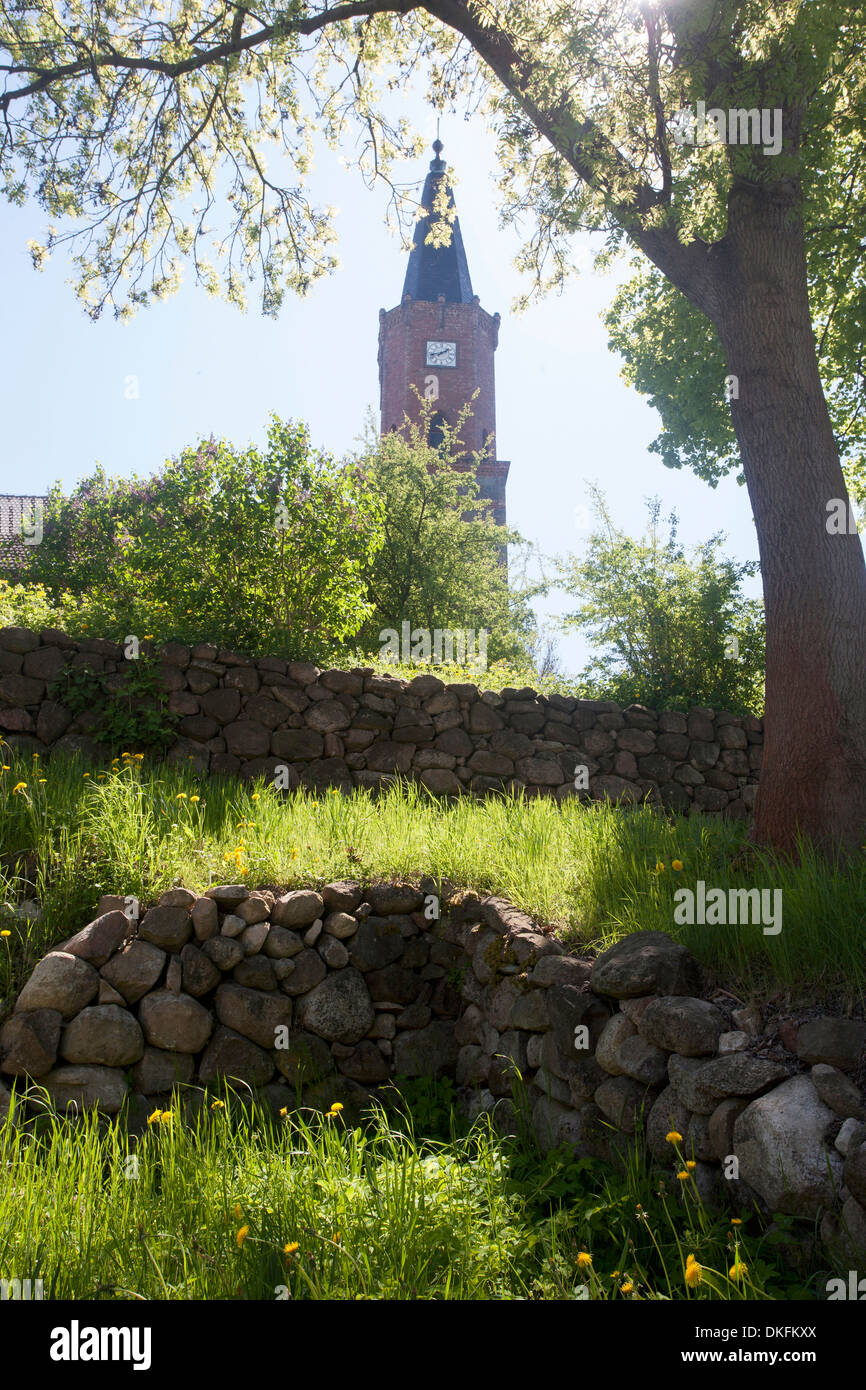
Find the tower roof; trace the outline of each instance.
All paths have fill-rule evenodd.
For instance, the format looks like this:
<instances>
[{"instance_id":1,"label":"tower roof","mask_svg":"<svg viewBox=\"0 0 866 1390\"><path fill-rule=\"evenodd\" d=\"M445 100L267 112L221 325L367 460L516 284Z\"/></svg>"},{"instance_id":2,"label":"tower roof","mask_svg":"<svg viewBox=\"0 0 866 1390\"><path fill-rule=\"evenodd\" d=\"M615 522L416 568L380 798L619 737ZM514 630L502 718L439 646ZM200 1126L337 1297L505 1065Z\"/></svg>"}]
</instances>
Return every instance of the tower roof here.
<instances>
[{"instance_id":1,"label":"tower roof","mask_svg":"<svg viewBox=\"0 0 866 1390\"><path fill-rule=\"evenodd\" d=\"M442 143L438 138L433 145L435 156L430 164L422 195L422 207L426 213L417 222L403 289L403 299L408 295L414 300L437 302L441 297L451 303L472 303L473 291L459 221L456 217L451 226L451 239L447 246L434 246L427 241L435 215L433 211L436 198L444 183L449 207L455 207L452 189L446 175L447 165L441 158Z\"/></svg>"}]
</instances>

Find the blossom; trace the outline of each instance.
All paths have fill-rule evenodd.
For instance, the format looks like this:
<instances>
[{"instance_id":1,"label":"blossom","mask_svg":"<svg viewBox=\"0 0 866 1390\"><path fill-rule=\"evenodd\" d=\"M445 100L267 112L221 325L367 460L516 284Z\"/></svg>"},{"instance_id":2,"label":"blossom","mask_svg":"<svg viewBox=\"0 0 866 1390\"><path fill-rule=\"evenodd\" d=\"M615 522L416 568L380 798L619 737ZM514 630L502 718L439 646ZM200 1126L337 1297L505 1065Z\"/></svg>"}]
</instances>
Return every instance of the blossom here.
<instances>
[{"instance_id":1,"label":"blossom","mask_svg":"<svg viewBox=\"0 0 866 1390\"><path fill-rule=\"evenodd\" d=\"M161 1119L162 1113L161 1109L157 1109L147 1118L147 1124L150 1125L154 1123L158 1123Z\"/></svg>"},{"instance_id":2,"label":"blossom","mask_svg":"<svg viewBox=\"0 0 866 1390\"><path fill-rule=\"evenodd\" d=\"M287 1255L290 1255L296 1252L299 1248L299 1242L289 1242L284 1246L283 1253Z\"/></svg>"},{"instance_id":3,"label":"blossom","mask_svg":"<svg viewBox=\"0 0 866 1390\"><path fill-rule=\"evenodd\" d=\"M20 781L12 788L12 794L19 794L27 788L27 783Z\"/></svg>"},{"instance_id":4,"label":"blossom","mask_svg":"<svg viewBox=\"0 0 866 1390\"><path fill-rule=\"evenodd\" d=\"M687 1169L691 1171L696 1168L696 1162L693 1160L687 1160L685 1165Z\"/></svg>"},{"instance_id":5,"label":"blossom","mask_svg":"<svg viewBox=\"0 0 866 1390\"><path fill-rule=\"evenodd\" d=\"M621 1287L621 1292L624 1294L628 1294L632 1293L634 1287L632 1283L626 1281Z\"/></svg>"},{"instance_id":6,"label":"blossom","mask_svg":"<svg viewBox=\"0 0 866 1390\"><path fill-rule=\"evenodd\" d=\"M244 1242L249 1232L249 1225L244 1225L237 1231L236 1238L236 1242L239 1249L242 1248Z\"/></svg>"},{"instance_id":7,"label":"blossom","mask_svg":"<svg viewBox=\"0 0 866 1390\"><path fill-rule=\"evenodd\" d=\"M225 1103L221 1100L217 1100L212 1103L210 1107L212 1111L225 1108Z\"/></svg>"},{"instance_id":8,"label":"blossom","mask_svg":"<svg viewBox=\"0 0 866 1390\"><path fill-rule=\"evenodd\" d=\"M695 1287L702 1282L702 1267L695 1259L694 1254L690 1254L687 1258L684 1279L689 1288Z\"/></svg>"},{"instance_id":9,"label":"blossom","mask_svg":"<svg viewBox=\"0 0 866 1390\"><path fill-rule=\"evenodd\" d=\"M672 870L678 872L683 869L683 864L681 860L677 859L673 859L671 865Z\"/></svg>"},{"instance_id":10,"label":"blossom","mask_svg":"<svg viewBox=\"0 0 866 1390\"><path fill-rule=\"evenodd\" d=\"M677 1179L681 1181L686 1181L690 1178L690 1173L685 1170L681 1170L676 1175Z\"/></svg>"},{"instance_id":11,"label":"blossom","mask_svg":"<svg viewBox=\"0 0 866 1390\"><path fill-rule=\"evenodd\" d=\"M0 931L0 937L7 938L11 936L11 931L7 929L3 929L5 930Z\"/></svg>"},{"instance_id":12,"label":"blossom","mask_svg":"<svg viewBox=\"0 0 866 1390\"><path fill-rule=\"evenodd\" d=\"M683 1137L677 1130L671 1130L665 1137L665 1141L672 1144L682 1142Z\"/></svg>"},{"instance_id":13,"label":"blossom","mask_svg":"<svg viewBox=\"0 0 866 1390\"><path fill-rule=\"evenodd\" d=\"M738 1256L728 1273L729 1278L736 1281L743 1279L748 1272L748 1266L740 1261Z\"/></svg>"},{"instance_id":14,"label":"blossom","mask_svg":"<svg viewBox=\"0 0 866 1390\"><path fill-rule=\"evenodd\" d=\"M585 1251L580 1251L577 1257L577 1265L581 1268L592 1266L592 1258L591 1254Z\"/></svg>"}]
</instances>

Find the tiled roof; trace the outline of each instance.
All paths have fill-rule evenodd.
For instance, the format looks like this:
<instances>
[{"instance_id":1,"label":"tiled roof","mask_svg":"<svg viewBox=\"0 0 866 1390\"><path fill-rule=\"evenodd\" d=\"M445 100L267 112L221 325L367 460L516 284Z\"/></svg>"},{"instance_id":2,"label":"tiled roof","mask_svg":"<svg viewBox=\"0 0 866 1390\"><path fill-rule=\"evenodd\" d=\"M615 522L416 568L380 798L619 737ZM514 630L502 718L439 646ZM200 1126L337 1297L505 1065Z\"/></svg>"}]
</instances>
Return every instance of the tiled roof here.
<instances>
[{"instance_id":1,"label":"tiled roof","mask_svg":"<svg viewBox=\"0 0 866 1390\"><path fill-rule=\"evenodd\" d=\"M0 495L0 573L9 578L17 570L31 548L22 537L22 519L26 526L26 534L36 536L41 523L42 511L47 501L47 497L28 495Z\"/></svg>"}]
</instances>

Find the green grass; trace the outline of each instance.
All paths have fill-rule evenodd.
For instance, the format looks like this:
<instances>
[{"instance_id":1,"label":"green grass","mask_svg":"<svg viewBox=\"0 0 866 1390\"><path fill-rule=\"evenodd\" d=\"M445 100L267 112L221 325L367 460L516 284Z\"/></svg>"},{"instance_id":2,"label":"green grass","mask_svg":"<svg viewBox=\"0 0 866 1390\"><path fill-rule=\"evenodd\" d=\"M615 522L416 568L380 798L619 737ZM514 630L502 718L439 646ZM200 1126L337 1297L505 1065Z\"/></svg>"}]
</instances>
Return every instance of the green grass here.
<instances>
[{"instance_id":1,"label":"green grass","mask_svg":"<svg viewBox=\"0 0 866 1390\"><path fill-rule=\"evenodd\" d=\"M196 889L240 878L252 886L315 885L337 877L431 877L506 896L541 921L553 923L570 945L598 949L635 930L665 930L685 943L737 997L761 997L784 990L811 1000L834 993L846 1002L863 998L866 970L866 862L828 864L805 845L798 865L744 848L745 827L718 819L669 817L645 807L630 810L520 796L440 801L415 784L396 784L383 795L298 792L288 795L232 778L205 778L182 766L131 761L86 776L77 760L55 758L40 771L39 759L12 759L0 778L0 900L38 899L44 910L40 923L3 919L0 943L0 1013L43 953L89 920L101 893L132 894L145 905L177 881ZM674 890L702 879L710 886L782 889L783 923L779 935L764 936L761 926L676 926Z\"/></svg>"},{"instance_id":2,"label":"green grass","mask_svg":"<svg viewBox=\"0 0 866 1390\"><path fill-rule=\"evenodd\" d=\"M226 1094L225 1102L201 1106L194 1122L154 1120L137 1143L120 1124L87 1114L73 1124L46 1113L23 1130L0 1125L0 1278L43 1279L46 1299L454 1299L778 1299L819 1297L827 1272L803 1261L785 1218L767 1230L747 1211L737 1223L702 1206L692 1182L674 1177L683 1157L672 1153L671 1176L660 1181L637 1151L623 1174L560 1150L544 1159L521 1139L502 1140L485 1116L466 1133L443 1140L419 1137L411 1121L377 1104L354 1129L341 1116L299 1111L276 1121ZM690 1289L684 1277L689 1254L703 1267L700 1282ZM732 1278L736 1260L747 1268Z\"/></svg>"}]
</instances>

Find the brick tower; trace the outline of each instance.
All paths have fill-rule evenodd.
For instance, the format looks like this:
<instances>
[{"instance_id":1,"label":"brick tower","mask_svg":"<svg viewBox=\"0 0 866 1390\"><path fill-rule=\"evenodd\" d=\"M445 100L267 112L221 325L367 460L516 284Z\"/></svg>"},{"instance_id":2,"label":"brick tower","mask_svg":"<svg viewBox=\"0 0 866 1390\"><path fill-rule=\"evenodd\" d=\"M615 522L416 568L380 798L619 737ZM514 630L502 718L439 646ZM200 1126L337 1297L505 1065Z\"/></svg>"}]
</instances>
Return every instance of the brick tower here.
<instances>
[{"instance_id":1,"label":"brick tower","mask_svg":"<svg viewBox=\"0 0 866 1390\"><path fill-rule=\"evenodd\" d=\"M413 385L422 397L436 401L430 439L434 444L443 421L455 427L460 412L478 389L471 416L464 422L460 438L468 454L484 451L485 457L477 472L480 495L494 502L493 516L498 525L506 522L505 488L510 464L496 458L494 354L498 343L500 314L488 315L472 287L458 219L452 222L450 244L440 248L427 243L437 195L443 187L450 207L455 205L441 152L443 145L437 138L422 195L421 216L416 226L400 305L390 310L380 310L379 357L381 433L402 427L405 416L416 420L420 406Z\"/></svg>"}]
</instances>

